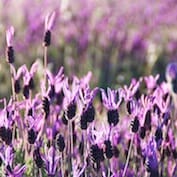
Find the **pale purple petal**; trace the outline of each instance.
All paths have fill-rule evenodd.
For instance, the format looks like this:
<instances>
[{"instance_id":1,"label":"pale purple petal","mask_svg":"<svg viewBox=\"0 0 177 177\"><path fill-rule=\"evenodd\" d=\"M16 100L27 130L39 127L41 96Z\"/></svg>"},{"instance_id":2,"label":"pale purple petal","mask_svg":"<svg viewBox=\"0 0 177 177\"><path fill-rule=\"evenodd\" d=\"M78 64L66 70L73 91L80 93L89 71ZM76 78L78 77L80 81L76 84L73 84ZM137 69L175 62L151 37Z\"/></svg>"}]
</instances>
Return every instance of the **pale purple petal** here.
<instances>
[{"instance_id":1,"label":"pale purple petal","mask_svg":"<svg viewBox=\"0 0 177 177\"><path fill-rule=\"evenodd\" d=\"M12 41L14 34L14 28L12 25L6 32L6 40L8 48L10 46L12 46Z\"/></svg>"}]
</instances>

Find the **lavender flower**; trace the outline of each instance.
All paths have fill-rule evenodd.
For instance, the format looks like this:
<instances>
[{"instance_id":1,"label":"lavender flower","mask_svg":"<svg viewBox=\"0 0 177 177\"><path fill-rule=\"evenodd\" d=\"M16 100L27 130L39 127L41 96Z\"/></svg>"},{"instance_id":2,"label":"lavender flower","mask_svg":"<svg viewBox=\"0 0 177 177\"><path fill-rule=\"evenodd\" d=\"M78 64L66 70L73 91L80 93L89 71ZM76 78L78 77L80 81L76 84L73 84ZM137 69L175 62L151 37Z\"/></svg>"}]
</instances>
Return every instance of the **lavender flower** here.
<instances>
[{"instance_id":1,"label":"lavender flower","mask_svg":"<svg viewBox=\"0 0 177 177\"><path fill-rule=\"evenodd\" d=\"M150 90L152 90L156 87L157 81L158 80L160 75L156 75L154 78L151 74L150 76L146 77L148 76L144 77L144 78L146 85L146 87Z\"/></svg>"},{"instance_id":2,"label":"lavender flower","mask_svg":"<svg viewBox=\"0 0 177 177\"><path fill-rule=\"evenodd\" d=\"M46 72L48 79L50 90L49 88L48 95L51 99L56 96L62 92L62 82L64 78L64 69L65 68L61 67L56 75L57 76L53 76L53 75L48 69Z\"/></svg>"},{"instance_id":3,"label":"lavender flower","mask_svg":"<svg viewBox=\"0 0 177 177\"><path fill-rule=\"evenodd\" d=\"M38 66L38 62L37 61L33 63L29 71L28 70L26 66L24 66L24 74L23 78L24 84L24 88L27 87L29 91L30 90L34 89L34 79L33 78L37 70ZM24 92L25 94L25 91Z\"/></svg>"},{"instance_id":4,"label":"lavender flower","mask_svg":"<svg viewBox=\"0 0 177 177\"><path fill-rule=\"evenodd\" d=\"M99 89L97 88L93 89L95 90L90 90L89 86L85 87L85 89L80 89L80 96L81 100L83 103L84 104L81 116L81 122L80 120L81 128L82 129L87 129L87 123L90 123L94 121L95 113L95 109L92 102L93 102L93 100L97 93Z\"/></svg>"},{"instance_id":5,"label":"lavender flower","mask_svg":"<svg viewBox=\"0 0 177 177\"><path fill-rule=\"evenodd\" d=\"M65 79L63 85L63 91L65 96L64 101L64 108L66 111L66 115L68 119L73 119L76 114L76 98L78 94L80 85L79 86L79 82L78 78L74 77L72 82L71 89L69 87L69 82L68 78Z\"/></svg>"},{"instance_id":6,"label":"lavender flower","mask_svg":"<svg viewBox=\"0 0 177 177\"><path fill-rule=\"evenodd\" d=\"M23 65L20 67L19 68L17 71L16 73L16 71L13 65L12 65L11 69L12 69L14 81L14 85L15 93L19 94L17 93L19 93L21 88L20 83L20 77L24 75L26 66L24 65Z\"/></svg>"},{"instance_id":7,"label":"lavender flower","mask_svg":"<svg viewBox=\"0 0 177 177\"><path fill-rule=\"evenodd\" d=\"M14 63L14 51L12 41L13 43L14 32L14 28L12 25L6 32L6 40L7 44L6 55L7 62L12 63Z\"/></svg>"},{"instance_id":8,"label":"lavender flower","mask_svg":"<svg viewBox=\"0 0 177 177\"><path fill-rule=\"evenodd\" d=\"M53 26L56 14L55 12L50 13L52 14L47 14L46 18L45 19L45 32L44 41L43 45L45 46L49 46L51 42L51 30Z\"/></svg>"},{"instance_id":9,"label":"lavender flower","mask_svg":"<svg viewBox=\"0 0 177 177\"><path fill-rule=\"evenodd\" d=\"M107 111L108 122L110 125L114 125L115 126L119 122L119 118L118 109L120 105L122 100L122 96L120 91L110 90L112 89L108 88L107 91L108 96L106 96L105 92L102 88L101 91L103 103L103 105L107 108L108 112ZM118 95L119 97L117 101L117 99Z\"/></svg>"}]
</instances>

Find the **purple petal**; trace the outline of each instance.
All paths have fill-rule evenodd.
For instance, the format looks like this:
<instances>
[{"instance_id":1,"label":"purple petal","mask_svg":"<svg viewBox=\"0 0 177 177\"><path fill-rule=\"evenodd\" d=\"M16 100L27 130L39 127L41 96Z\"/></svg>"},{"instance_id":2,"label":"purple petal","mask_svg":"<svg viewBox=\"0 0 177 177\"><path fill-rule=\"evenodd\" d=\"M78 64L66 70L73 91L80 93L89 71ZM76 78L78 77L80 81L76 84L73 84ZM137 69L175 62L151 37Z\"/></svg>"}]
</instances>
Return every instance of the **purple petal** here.
<instances>
[{"instance_id":1,"label":"purple petal","mask_svg":"<svg viewBox=\"0 0 177 177\"><path fill-rule=\"evenodd\" d=\"M14 35L14 28L12 25L6 32L6 40L8 48L10 46L12 46L12 39Z\"/></svg>"}]
</instances>

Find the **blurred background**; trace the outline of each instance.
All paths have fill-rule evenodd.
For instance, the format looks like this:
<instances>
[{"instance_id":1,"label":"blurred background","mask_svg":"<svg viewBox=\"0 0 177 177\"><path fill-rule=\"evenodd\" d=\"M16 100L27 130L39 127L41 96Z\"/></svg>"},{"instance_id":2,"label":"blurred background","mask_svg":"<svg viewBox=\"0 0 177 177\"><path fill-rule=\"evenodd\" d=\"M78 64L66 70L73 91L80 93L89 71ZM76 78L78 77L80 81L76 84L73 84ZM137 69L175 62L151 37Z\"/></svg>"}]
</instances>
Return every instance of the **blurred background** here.
<instances>
[{"instance_id":1,"label":"blurred background","mask_svg":"<svg viewBox=\"0 0 177 177\"><path fill-rule=\"evenodd\" d=\"M93 71L92 86L99 86L104 88L109 87L115 88L121 85L129 83L132 78L136 78L147 75L160 73L160 79L163 80L165 75L165 68L168 63L177 59L177 5L176 0L133 0L79 0L75 1L71 0L32 0L28 1L24 0L1 0L0 3L0 94L1 98L8 95L10 91L10 79L8 65L5 59L5 51L6 45L5 36L5 32L8 27L12 25L15 27L15 38L13 43L15 51L15 64L16 68L25 63L29 68L32 63L38 59L42 65L43 59L43 49L42 45L44 33L44 20L47 13L55 10L57 15L52 33L52 44L49 49L48 59L50 68L55 74L59 67L63 65L65 68L65 73L70 76L74 74L80 77L89 71Z\"/></svg>"}]
</instances>

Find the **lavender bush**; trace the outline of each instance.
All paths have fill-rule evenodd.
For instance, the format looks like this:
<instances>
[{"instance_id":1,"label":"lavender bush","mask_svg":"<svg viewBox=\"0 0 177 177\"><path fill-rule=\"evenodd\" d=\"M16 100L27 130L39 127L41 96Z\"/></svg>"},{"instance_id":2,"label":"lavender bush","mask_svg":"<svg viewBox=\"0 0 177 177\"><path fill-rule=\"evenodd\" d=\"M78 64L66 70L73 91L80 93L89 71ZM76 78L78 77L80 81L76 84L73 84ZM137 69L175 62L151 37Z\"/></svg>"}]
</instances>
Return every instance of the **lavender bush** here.
<instances>
[{"instance_id":1,"label":"lavender bush","mask_svg":"<svg viewBox=\"0 0 177 177\"><path fill-rule=\"evenodd\" d=\"M25 64L17 68L13 65L16 61L16 51L13 44L14 40L14 27L8 28L6 32L6 39L7 43L6 52L6 60L9 67L12 91L10 99L2 98L1 101L2 108L0 111L0 154L1 176L16 177L29 176L38 177L63 177L67 176L74 177L91 177L95 176L104 177L119 177L146 176L155 177L166 176L173 177L177 176L177 130L176 132L177 124L176 118L177 114L177 63L171 63L167 66L166 73L166 81L158 82L160 75L140 77L139 79L132 79L130 84L114 89L109 88L104 89L99 87L90 88L90 82L92 79L92 72L88 72L85 76L79 78L75 75L68 77L65 73L65 67L60 67L57 73L53 75L48 66L48 50L51 46L51 39L53 39L53 32L52 28L56 16L56 12L46 15L43 42L43 53L44 59L42 68L39 61L35 61L29 69Z\"/></svg>"},{"instance_id":2,"label":"lavender bush","mask_svg":"<svg viewBox=\"0 0 177 177\"><path fill-rule=\"evenodd\" d=\"M6 26L14 25L16 30L16 40L14 44L17 51L16 55L18 59L15 64L17 68L24 63L24 59L27 58L29 59L25 62L29 68L36 58L42 58L42 48L38 45L42 38L45 14L53 9L56 9L56 27L54 30L54 34L53 44L55 47L49 49L48 54L48 61L53 71L57 72L59 65L65 67L65 73L68 75L76 74L79 78L90 70L95 74L91 85L97 85L105 89L106 87L111 86L128 84L133 76L138 79L141 76L160 73L160 80L164 79L164 70L167 62L175 60L176 56L176 24L177 8L175 0L162 0L158 2L143 0L137 0L133 2L129 0L121 1L123 0L77 0L77 3L70 0L63 0L59 1L51 0L35 0L27 1L5 0L0 1L0 21L1 19L0 34L3 36ZM1 39L0 44L1 48L0 53L1 57L4 58L5 41ZM2 74L0 78L3 82L8 81L8 74ZM2 89L2 95L8 95L5 85ZM2 67L1 73L5 73L4 68L6 68L5 63L1 63ZM11 15L15 11L16 16Z\"/></svg>"}]
</instances>

